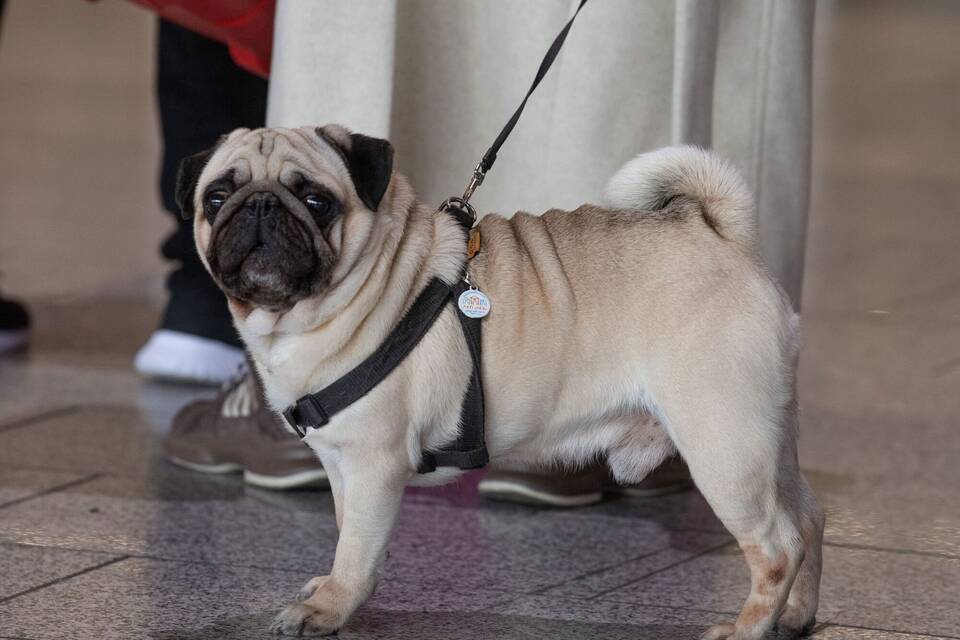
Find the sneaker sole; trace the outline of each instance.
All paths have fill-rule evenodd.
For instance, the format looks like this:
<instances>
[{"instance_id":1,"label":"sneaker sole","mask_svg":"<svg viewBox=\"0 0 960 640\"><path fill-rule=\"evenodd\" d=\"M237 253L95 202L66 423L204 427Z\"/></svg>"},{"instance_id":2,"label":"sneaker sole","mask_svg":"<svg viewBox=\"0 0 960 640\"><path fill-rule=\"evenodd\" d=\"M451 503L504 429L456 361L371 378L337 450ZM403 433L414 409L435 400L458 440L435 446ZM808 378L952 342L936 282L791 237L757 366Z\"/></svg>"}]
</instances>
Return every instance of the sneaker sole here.
<instances>
[{"instance_id":1,"label":"sneaker sole","mask_svg":"<svg viewBox=\"0 0 960 640\"><path fill-rule=\"evenodd\" d=\"M330 487L327 475L323 469L310 470L284 476L273 476L255 473L245 469L238 463L203 464L191 462L176 457L170 456L168 458L173 464L189 470L207 474L222 475L242 472L244 482L253 486L268 489L281 490L312 487L321 488Z\"/></svg>"},{"instance_id":2,"label":"sneaker sole","mask_svg":"<svg viewBox=\"0 0 960 640\"><path fill-rule=\"evenodd\" d=\"M493 480L495 481L481 481L478 488L481 495L488 499L499 501L510 502L539 506L564 507L579 507L592 505L601 502L604 494L600 491L574 495L559 495L541 491L519 484Z\"/></svg>"},{"instance_id":3,"label":"sneaker sole","mask_svg":"<svg viewBox=\"0 0 960 640\"><path fill-rule=\"evenodd\" d=\"M191 462L172 456L168 456L168 459L174 464L183 468L193 471L210 474L217 474L219 475L239 472L243 471L243 467L236 463L204 464Z\"/></svg>"},{"instance_id":4,"label":"sneaker sole","mask_svg":"<svg viewBox=\"0 0 960 640\"><path fill-rule=\"evenodd\" d=\"M658 497L692 490L694 486L692 482L673 486L645 489L618 487L612 487L607 490L609 493L632 497L644 498L649 497Z\"/></svg>"},{"instance_id":5,"label":"sneaker sole","mask_svg":"<svg viewBox=\"0 0 960 640\"><path fill-rule=\"evenodd\" d=\"M322 469L315 469L296 473L285 476L272 476L259 474L248 470L243 471L243 479L245 483L262 488L276 490L285 490L303 488L329 488L328 474Z\"/></svg>"},{"instance_id":6,"label":"sneaker sole","mask_svg":"<svg viewBox=\"0 0 960 640\"><path fill-rule=\"evenodd\" d=\"M29 336L29 330L24 329L18 330L0 330L0 353L17 350L22 348L27 344Z\"/></svg>"}]
</instances>

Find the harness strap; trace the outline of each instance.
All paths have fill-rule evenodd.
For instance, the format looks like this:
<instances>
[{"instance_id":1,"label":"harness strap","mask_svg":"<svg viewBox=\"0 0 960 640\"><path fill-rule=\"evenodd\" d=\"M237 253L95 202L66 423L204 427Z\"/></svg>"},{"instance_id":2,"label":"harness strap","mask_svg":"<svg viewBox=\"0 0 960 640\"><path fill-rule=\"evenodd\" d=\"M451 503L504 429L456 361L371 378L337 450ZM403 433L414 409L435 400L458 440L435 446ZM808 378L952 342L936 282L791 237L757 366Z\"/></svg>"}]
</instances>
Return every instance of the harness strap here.
<instances>
[{"instance_id":1,"label":"harness strap","mask_svg":"<svg viewBox=\"0 0 960 640\"><path fill-rule=\"evenodd\" d=\"M303 396L283 412L284 417L302 439L306 434L306 427L320 428L326 425L331 417L363 397L390 374L416 346L432 326L449 301L452 288L439 278L434 278L421 293L408 311L377 350L369 356L358 366L322 390Z\"/></svg>"},{"instance_id":2,"label":"harness strap","mask_svg":"<svg viewBox=\"0 0 960 640\"><path fill-rule=\"evenodd\" d=\"M486 448L484 427L485 423L484 400L481 376L481 319L467 317L464 313L457 312L465 339L469 349L472 362L472 371L464 399L461 406L459 436L454 442L436 451L424 451L418 473L430 473L438 467L457 467L461 469L473 469L485 466L490 459ZM469 285L462 281L453 288L452 300L457 300L461 294L469 289Z\"/></svg>"},{"instance_id":3,"label":"harness strap","mask_svg":"<svg viewBox=\"0 0 960 640\"><path fill-rule=\"evenodd\" d=\"M360 399L386 378L404 360L431 328L449 302L469 288L463 281L452 287L439 278L434 278L421 293L408 311L378 349L355 368L324 389L300 398L283 412L284 418L301 437L305 437L309 428L320 428L328 424L331 417ZM489 459L485 444L483 394L480 375L481 351L481 327L479 319L471 319L457 312L470 353L472 364L471 376L461 408L459 436L454 442L435 451L424 451L418 469L418 473L430 473L438 467L478 468L486 465Z\"/></svg>"}]
</instances>

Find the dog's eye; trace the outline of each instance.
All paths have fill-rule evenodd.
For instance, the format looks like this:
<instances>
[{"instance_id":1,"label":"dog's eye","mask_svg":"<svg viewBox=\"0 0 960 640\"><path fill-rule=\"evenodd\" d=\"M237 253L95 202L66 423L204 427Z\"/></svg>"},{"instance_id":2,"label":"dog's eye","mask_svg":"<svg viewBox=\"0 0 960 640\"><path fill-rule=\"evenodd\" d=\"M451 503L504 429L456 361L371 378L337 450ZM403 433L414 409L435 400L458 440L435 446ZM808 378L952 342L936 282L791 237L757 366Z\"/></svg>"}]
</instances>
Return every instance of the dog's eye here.
<instances>
[{"instance_id":1,"label":"dog's eye","mask_svg":"<svg viewBox=\"0 0 960 640\"><path fill-rule=\"evenodd\" d=\"M206 216L210 219L220 210L225 203L229 195L226 191L215 191L206 195L204 199L204 208Z\"/></svg>"},{"instance_id":2,"label":"dog's eye","mask_svg":"<svg viewBox=\"0 0 960 640\"><path fill-rule=\"evenodd\" d=\"M327 199L315 194L311 194L304 197L304 202L308 209L313 213L319 213L321 214L327 212L330 208L330 203Z\"/></svg>"}]
</instances>

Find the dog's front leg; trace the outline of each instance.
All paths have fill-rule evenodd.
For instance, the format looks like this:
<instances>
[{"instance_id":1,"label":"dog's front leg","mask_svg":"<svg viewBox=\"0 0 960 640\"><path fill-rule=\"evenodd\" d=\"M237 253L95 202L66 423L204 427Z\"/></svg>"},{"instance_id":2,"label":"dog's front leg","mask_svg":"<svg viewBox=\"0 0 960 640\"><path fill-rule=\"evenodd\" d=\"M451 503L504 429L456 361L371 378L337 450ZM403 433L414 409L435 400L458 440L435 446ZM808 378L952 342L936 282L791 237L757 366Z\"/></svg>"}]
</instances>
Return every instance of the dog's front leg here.
<instances>
[{"instance_id":1,"label":"dog's front leg","mask_svg":"<svg viewBox=\"0 0 960 640\"><path fill-rule=\"evenodd\" d=\"M339 457L335 473L340 486L334 488L340 534L331 575L314 578L307 583L302 594L303 600L288 607L278 615L272 626L273 631L286 635L325 635L334 633L373 592L380 568L386 555L387 544L400 507L404 488L412 472L403 460L397 460L389 454L366 451L361 455Z\"/></svg>"}]
</instances>

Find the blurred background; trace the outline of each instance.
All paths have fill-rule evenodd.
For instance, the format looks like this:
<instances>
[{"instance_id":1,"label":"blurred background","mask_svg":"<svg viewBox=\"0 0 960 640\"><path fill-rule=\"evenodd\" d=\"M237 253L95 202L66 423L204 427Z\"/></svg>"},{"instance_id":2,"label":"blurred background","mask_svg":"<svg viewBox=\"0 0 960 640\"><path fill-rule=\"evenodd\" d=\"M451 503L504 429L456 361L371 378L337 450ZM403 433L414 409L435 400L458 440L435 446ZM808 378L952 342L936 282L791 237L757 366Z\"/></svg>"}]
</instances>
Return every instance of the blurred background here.
<instances>
[{"instance_id":1,"label":"blurred background","mask_svg":"<svg viewBox=\"0 0 960 640\"><path fill-rule=\"evenodd\" d=\"M802 419L801 464L829 511L823 614L836 638L960 637L956 598L960 575L960 436L960 102L960 2L949 0L840 0L818 2L815 35L813 171L803 302L804 345L800 368ZM0 275L3 294L25 301L35 320L29 351L0 357L0 506L0 542L109 553L83 532L93 524L71 524L71 508L47 495L80 481L82 508L97 508L108 495L121 501L165 501L156 441L182 403L211 391L144 381L132 371L132 357L157 325L166 268L157 245L173 225L161 211L157 187L160 147L154 92L155 16L120 1L9 0L0 39ZM700 606L665 596L667 605L682 610L735 610L745 576L722 556L681 580L662 582L662 590L700 588ZM19 637L57 637L55 632L27 626L30 611L43 611L42 591L0 601L0 635L7 635L3 610ZM669 531L717 532L714 525L685 520L703 506L693 498L678 498L664 507ZM132 493L101 484L111 475L136 477L140 466L150 467L155 488ZM117 535L127 541L122 553L136 558L156 534L119 520ZM617 511L581 511L585 519L655 518L656 506L628 504ZM292 500L267 509L313 512L312 502ZM224 501L248 499L241 486L220 485ZM106 458L83 434L113 442ZM627 627L594 628L615 638L636 621L615 619ZM515 521L519 513L495 510L492 517ZM92 621L78 637L104 632ZM549 620L561 614L532 612L520 614ZM56 594L70 593L68 581L55 583ZM433 496L427 504L449 504Z\"/></svg>"}]
</instances>

